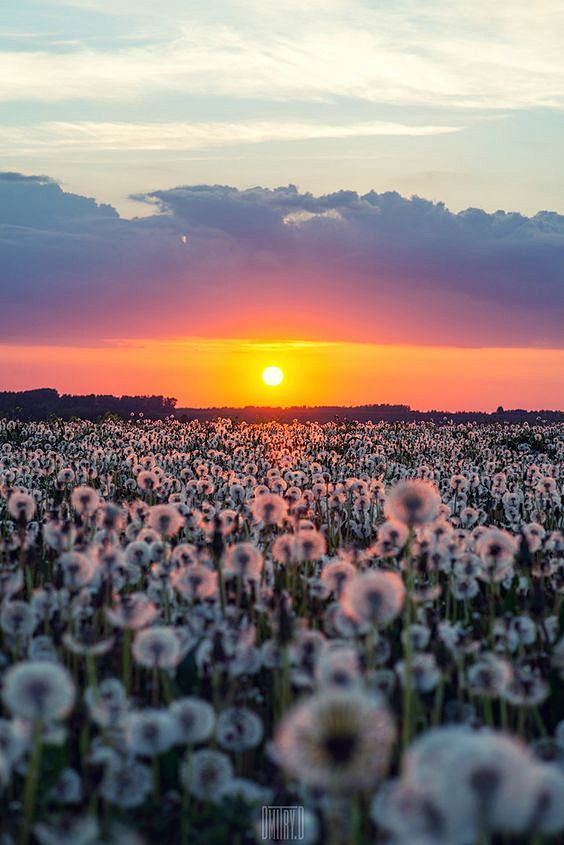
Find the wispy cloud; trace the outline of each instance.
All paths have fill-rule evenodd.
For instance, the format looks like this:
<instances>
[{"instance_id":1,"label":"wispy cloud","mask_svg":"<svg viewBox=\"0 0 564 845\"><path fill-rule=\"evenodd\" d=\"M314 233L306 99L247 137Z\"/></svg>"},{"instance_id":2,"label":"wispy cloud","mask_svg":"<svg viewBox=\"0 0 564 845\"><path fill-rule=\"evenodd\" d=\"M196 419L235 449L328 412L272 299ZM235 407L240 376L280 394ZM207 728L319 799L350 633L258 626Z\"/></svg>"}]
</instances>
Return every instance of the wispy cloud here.
<instances>
[{"instance_id":1,"label":"wispy cloud","mask_svg":"<svg viewBox=\"0 0 564 845\"><path fill-rule=\"evenodd\" d=\"M92 150L161 150L195 150L237 144L253 144L271 141L290 141L314 139L340 139L377 136L428 136L460 131L461 127L445 125L418 125L379 121L355 122L344 124L327 124L311 122L279 121L249 121L244 123L194 122L137 123L84 121L80 122L51 121L24 127L0 126L0 142L5 150L10 148L23 152L51 149Z\"/></svg>"},{"instance_id":2,"label":"wispy cloud","mask_svg":"<svg viewBox=\"0 0 564 845\"><path fill-rule=\"evenodd\" d=\"M0 53L0 98L4 100L122 100L165 91L273 101L326 101L339 96L367 102L486 109L564 107L564 6L555 0L543 0L533 5L522 0L507 4L440 0L424 7L414 2L374 5L328 1L293 5L289 14L285 6L252 2L212 2L192 16L184 4L169 1L158 5L158 16L147 3L78 4L99 12L104 10L125 24L131 14L131 29L146 32L147 20L157 20L153 39L124 49L120 34L116 34L114 49L78 48L60 52L44 49Z\"/></svg>"}]
</instances>

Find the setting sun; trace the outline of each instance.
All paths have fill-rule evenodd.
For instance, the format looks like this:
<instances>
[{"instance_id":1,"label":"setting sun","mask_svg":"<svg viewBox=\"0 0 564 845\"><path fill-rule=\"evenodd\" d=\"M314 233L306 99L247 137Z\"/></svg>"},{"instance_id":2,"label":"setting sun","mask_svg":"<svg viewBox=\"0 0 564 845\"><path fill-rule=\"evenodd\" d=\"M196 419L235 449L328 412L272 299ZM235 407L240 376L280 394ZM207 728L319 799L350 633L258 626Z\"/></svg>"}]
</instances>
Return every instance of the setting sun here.
<instances>
[{"instance_id":1,"label":"setting sun","mask_svg":"<svg viewBox=\"0 0 564 845\"><path fill-rule=\"evenodd\" d=\"M278 386L283 381L284 375L282 371L279 367L275 366L269 366L263 371L262 376L264 382L269 386Z\"/></svg>"}]
</instances>

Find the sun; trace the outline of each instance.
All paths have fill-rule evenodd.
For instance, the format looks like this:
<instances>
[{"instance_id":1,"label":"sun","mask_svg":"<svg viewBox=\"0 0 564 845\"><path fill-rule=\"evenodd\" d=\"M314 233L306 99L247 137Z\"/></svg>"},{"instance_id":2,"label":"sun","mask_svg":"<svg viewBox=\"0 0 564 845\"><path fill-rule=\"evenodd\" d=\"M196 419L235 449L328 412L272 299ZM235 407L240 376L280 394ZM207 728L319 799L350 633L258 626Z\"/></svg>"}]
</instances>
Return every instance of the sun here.
<instances>
[{"instance_id":1,"label":"sun","mask_svg":"<svg viewBox=\"0 0 564 845\"><path fill-rule=\"evenodd\" d=\"M284 376L283 372L279 367L275 366L269 366L263 371L262 376L263 381L269 386L278 386L283 380Z\"/></svg>"}]
</instances>

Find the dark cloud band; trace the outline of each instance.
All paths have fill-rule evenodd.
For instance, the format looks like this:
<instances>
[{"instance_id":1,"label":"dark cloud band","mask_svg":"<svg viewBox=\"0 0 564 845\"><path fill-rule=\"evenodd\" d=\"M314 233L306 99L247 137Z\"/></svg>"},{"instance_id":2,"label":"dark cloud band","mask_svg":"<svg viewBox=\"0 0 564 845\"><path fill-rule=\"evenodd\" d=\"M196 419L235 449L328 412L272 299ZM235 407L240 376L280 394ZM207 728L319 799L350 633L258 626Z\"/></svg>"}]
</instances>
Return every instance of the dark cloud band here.
<instances>
[{"instance_id":1,"label":"dark cloud band","mask_svg":"<svg viewBox=\"0 0 564 845\"><path fill-rule=\"evenodd\" d=\"M444 205L415 197L407 199L394 192L360 194L345 190L322 196L299 192L295 187L241 190L226 186L187 186L135 196L137 200L155 205L155 215L132 220L121 219L112 207L64 191L48 177L0 174L0 335L11 342L85 338L237 334L244 332L267 335L284 331L286 337L310 334L338 339L475 346L563 346L564 217L547 211L531 217L500 211L490 214L476 208L453 214Z\"/></svg>"}]
</instances>

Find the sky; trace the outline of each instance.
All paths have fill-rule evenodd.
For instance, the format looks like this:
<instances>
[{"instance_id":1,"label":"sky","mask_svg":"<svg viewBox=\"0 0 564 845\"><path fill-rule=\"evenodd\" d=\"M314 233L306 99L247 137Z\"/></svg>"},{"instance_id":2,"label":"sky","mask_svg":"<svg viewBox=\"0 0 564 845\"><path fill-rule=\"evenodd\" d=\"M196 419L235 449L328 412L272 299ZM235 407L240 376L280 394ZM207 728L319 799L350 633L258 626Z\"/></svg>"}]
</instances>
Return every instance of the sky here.
<instances>
[{"instance_id":1,"label":"sky","mask_svg":"<svg viewBox=\"0 0 564 845\"><path fill-rule=\"evenodd\" d=\"M183 405L404 402L420 408L564 407L564 170L560 164L564 140L564 7L560 1L496 3L317 0L276 4L247 0L161 0L22 0L2 7L0 41L0 390L47 386L79 392L161 392L175 395ZM282 365L286 377L278 389L265 388L259 373L268 363Z\"/></svg>"}]
</instances>

